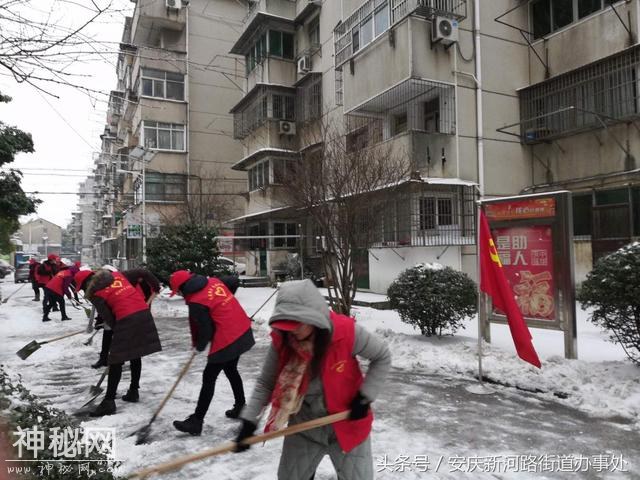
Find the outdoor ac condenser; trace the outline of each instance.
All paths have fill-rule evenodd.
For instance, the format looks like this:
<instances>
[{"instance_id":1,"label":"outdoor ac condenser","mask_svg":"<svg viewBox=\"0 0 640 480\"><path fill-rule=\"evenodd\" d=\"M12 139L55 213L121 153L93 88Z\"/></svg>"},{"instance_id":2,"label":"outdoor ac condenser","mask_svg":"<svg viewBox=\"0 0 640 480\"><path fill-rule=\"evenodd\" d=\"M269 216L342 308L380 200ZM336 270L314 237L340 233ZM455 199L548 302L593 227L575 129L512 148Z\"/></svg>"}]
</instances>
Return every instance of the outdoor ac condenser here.
<instances>
[{"instance_id":1,"label":"outdoor ac condenser","mask_svg":"<svg viewBox=\"0 0 640 480\"><path fill-rule=\"evenodd\" d=\"M458 42L458 23L456 20L449 18L436 16L433 21L431 31L433 43L439 42L445 45L449 45Z\"/></svg>"}]
</instances>

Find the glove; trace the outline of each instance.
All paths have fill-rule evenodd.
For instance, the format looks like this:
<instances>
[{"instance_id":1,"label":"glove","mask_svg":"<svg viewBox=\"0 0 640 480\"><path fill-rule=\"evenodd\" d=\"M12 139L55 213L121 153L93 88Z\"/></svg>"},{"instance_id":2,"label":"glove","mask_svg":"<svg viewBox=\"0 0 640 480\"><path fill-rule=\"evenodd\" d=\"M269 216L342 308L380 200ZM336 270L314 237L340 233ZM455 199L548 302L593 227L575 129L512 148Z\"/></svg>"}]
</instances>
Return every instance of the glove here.
<instances>
[{"instance_id":1,"label":"glove","mask_svg":"<svg viewBox=\"0 0 640 480\"><path fill-rule=\"evenodd\" d=\"M237 453L245 451L249 449L251 445L246 445L242 443L243 440L253 435L257 427L255 423L242 419L242 426L236 438L236 443L235 452Z\"/></svg>"},{"instance_id":2,"label":"glove","mask_svg":"<svg viewBox=\"0 0 640 480\"><path fill-rule=\"evenodd\" d=\"M101 317L97 317L95 320L94 330L99 330L103 328L104 328L104 322L102 318Z\"/></svg>"},{"instance_id":3,"label":"glove","mask_svg":"<svg viewBox=\"0 0 640 480\"><path fill-rule=\"evenodd\" d=\"M357 420L365 418L368 414L370 407L370 401L359 392L358 392L352 401L350 407L351 411L349 416L349 420Z\"/></svg>"}]
</instances>

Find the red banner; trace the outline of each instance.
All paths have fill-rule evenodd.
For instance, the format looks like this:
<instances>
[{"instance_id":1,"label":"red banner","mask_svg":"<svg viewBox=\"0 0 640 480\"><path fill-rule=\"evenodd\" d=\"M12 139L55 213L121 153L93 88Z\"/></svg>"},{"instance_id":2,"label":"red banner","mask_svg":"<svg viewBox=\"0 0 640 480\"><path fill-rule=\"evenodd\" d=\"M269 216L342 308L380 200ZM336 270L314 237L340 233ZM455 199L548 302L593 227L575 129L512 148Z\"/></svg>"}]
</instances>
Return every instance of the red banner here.
<instances>
[{"instance_id":1,"label":"red banner","mask_svg":"<svg viewBox=\"0 0 640 480\"><path fill-rule=\"evenodd\" d=\"M556 320L556 309L554 297L553 241L551 227L547 226L528 226L524 227L493 229L492 233L505 275L514 292L520 310L525 317L543 320Z\"/></svg>"},{"instance_id":2,"label":"red banner","mask_svg":"<svg viewBox=\"0 0 640 480\"><path fill-rule=\"evenodd\" d=\"M489 204L486 205L486 215L489 220L494 222L499 221L525 219L554 217L556 213L556 206L554 198L537 198L533 199L519 200L501 203Z\"/></svg>"}]
</instances>

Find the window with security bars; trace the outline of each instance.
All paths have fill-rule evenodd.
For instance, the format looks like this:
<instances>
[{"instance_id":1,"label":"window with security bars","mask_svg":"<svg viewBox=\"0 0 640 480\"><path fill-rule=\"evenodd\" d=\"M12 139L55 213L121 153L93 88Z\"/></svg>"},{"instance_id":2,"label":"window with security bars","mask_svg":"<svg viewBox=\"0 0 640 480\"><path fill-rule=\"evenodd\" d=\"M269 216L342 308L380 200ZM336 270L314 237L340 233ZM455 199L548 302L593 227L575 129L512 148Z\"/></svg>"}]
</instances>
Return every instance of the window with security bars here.
<instances>
[{"instance_id":1,"label":"window with security bars","mask_svg":"<svg viewBox=\"0 0 640 480\"><path fill-rule=\"evenodd\" d=\"M186 192L187 188L185 175L158 173L156 172L147 172L145 175L145 201L162 201L181 202L185 200Z\"/></svg>"},{"instance_id":2,"label":"window with security bars","mask_svg":"<svg viewBox=\"0 0 640 480\"><path fill-rule=\"evenodd\" d=\"M273 222L273 234L275 237L280 236L293 236L297 235L297 224L289 222ZM296 247L297 243L297 238L273 238L273 248L292 248Z\"/></svg>"},{"instance_id":3,"label":"window with security bars","mask_svg":"<svg viewBox=\"0 0 640 480\"><path fill-rule=\"evenodd\" d=\"M299 86L297 90L297 105L298 111L296 117L298 121L307 122L318 119L322 116L322 74L311 74L310 80Z\"/></svg>"},{"instance_id":4,"label":"window with security bars","mask_svg":"<svg viewBox=\"0 0 640 480\"><path fill-rule=\"evenodd\" d=\"M232 110L234 121L234 139L244 139L257 129L261 127L267 120L279 120L296 121L296 105L297 101L295 93L296 90L292 88L275 88L267 86L260 86L248 94L243 101L242 106Z\"/></svg>"},{"instance_id":5,"label":"window with security bars","mask_svg":"<svg viewBox=\"0 0 640 480\"><path fill-rule=\"evenodd\" d=\"M600 128L605 125L637 118L639 113L638 70L640 66L640 47L633 47L621 53L561 75L530 87L519 92L521 117L521 142L526 143L536 143L592 129Z\"/></svg>"}]
</instances>

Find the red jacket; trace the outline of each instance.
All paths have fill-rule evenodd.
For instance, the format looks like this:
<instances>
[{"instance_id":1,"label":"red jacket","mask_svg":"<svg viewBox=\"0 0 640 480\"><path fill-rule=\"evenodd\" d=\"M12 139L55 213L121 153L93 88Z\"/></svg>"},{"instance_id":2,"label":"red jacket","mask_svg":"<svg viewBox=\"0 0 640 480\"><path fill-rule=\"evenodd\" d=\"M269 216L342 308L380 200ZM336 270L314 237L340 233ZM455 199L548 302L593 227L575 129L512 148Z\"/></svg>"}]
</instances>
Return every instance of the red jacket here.
<instances>
[{"instance_id":1,"label":"red jacket","mask_svg":"<svg viewBox=\"0 0 640 480\"><path fill-rule=\"evenodd\" d=\"M70 293L68 289L73 279L73 275L71 271L67 269L63 269L53 276L53 278L46 283L45 287L54 292L60 296L66 295L70 298Z\"/></svg>"},{"instance_id":2,"label":"red jacket","mask_svg":"<svg viewBox=\"0 0 640 480\"><path fill-rule=\"evenodd\" d=\"M324 359L321 376L325 402L328 414L338 413L350 409L350 404L358 392L364 380L358 361L353 356L353 349L355 341L355 319L330 311L330 320L333 326L332 338ZM365 440L369 435L372 427L373 417L371 409L365 418L353 421L345 420L332 424L339 444L344 452L349 452ZM279 356L279 370L286 364L287 349L283 348L282 336L275 332L271 333L274 346Z\"/></svg>"},{"instance_id":3,"label":"red jacket","mask_svg":"<svg viewBox=\"0 0 640 480\"><path fill-rule=\"evenodd\" d=\"M111 311L116 322L128 316L140 311L148 310L149 308L142 294L132 286L122 273L118 272L111 272L114 280L108 287L95 291L93 295L103 299Z\"/></svg>"},{"instance_id":4,"label":"red jacket","mask_svg":"<svg viewBox=\"0 0 640 480\"><path fill-rule=\"evenodd\" d=\"M216 278L208 278L208 282L205 287L192 294L185 295L185 300L187 304L197 303L208 308L210 317L214 327L215 331L208 355L212 355L230 345L248 331L251 327L251 321L240 304L223 282ZM194 344L197 335L195 322L190 322L191 333Z\"/></svg>"}]
</instances>

